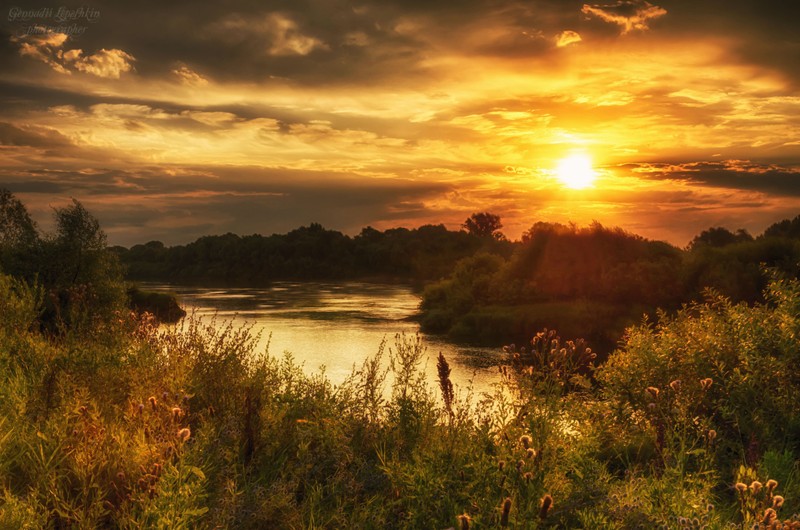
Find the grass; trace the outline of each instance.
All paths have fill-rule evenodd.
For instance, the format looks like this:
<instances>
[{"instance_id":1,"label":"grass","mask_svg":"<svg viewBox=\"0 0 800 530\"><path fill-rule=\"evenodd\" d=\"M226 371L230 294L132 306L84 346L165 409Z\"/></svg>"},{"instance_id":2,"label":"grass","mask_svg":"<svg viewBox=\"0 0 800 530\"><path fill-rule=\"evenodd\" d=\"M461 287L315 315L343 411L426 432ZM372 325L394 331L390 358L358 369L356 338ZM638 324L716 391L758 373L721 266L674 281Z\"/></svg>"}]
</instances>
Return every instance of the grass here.
<instances>
[{"instance_id":1,"label":"grass","mask_svg":"<svg viewBox=\"0 0 800 530\"><path fill-rule=\"evenodd\" d=\"M508 347L501 380L491 395L474 395L462 387L449 392L447 359L439 359L439 381L427 381L419 367L425 345L416 337L399 336L393 345L382 347L342 384L334 386L322 375L305 375L289 356L278 358L254 349L257 341L248 330L190 318L172 329L159 329L150 318L121 313L57 335L44 334L37 324L43 298L37 289L0 275L0 528L591 528L751 528L756 523L794 529L800 505L800 415L796 406L800 385L795 367L800 355L800 285L774 278L764 306L735 305L718 297L629 330L625 342L602 366L585 343L560 340L553 332L539 334L523 347ZM381 355L389 355L391 375L381 369Z\"/></svg>"}]
</instances>

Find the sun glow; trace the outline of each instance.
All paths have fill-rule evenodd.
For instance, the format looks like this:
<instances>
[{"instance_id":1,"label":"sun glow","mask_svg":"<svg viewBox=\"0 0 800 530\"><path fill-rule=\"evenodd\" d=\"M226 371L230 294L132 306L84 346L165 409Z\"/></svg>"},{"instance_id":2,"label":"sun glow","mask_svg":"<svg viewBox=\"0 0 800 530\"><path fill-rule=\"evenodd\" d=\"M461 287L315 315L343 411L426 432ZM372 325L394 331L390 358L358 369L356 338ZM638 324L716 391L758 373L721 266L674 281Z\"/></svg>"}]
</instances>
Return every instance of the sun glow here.
<instances>
[{"instance_id":1,"label":"sun glow","mask_svg":"<svg viewBox=\"0 0 800 530\"><path fill-rule=\"evenodd\" d=\"M556 177L566 186L573 189L583 189L592 186L596 177L596 173L592 167L592 162L589 156L585 154L573 154L561 160L556 169Z\"/></svg>"}]
</instances>

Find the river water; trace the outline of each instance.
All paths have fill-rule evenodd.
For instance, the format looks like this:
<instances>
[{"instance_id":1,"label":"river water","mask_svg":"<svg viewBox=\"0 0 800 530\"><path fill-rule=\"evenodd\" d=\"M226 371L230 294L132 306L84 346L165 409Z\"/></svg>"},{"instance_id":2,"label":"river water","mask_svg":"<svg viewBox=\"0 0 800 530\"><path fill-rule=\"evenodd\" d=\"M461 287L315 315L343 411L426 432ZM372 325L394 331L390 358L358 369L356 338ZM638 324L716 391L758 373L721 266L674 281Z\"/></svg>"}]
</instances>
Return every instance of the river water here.
<instances>
[{"instance_id":1,"label":"river water","mask_svg":"<svg viewBox=\"0 0 800 530\"><path fill-rule=\"evenodd\" d=\"M317 372L324 367L326 376L335 384L340 383L367 358L376 354L385 339L384 363L388 360L389 349L395 349L395 335L404 333L410 338L419 333L426 348L425 372L431 387L436 385L436 358L441 351L451 367L451 379L457 388L464 390L471 384L474 392L490 392L493 383L499 379L497 365L503 356L498 349L470 347L453 344L440 338L420 333L418 324L409 319L416 313L420 300L408 286L355 282L333 283L307 282L277 282L266 288L209 288L166 285L143 285L144 289L174 292L186 312L207 320L215 315L218 325L231 321L236 325L252 325L252 331L261 334L258 349L269 347L270 356L281 356L288 350L307 374Z\"/></svg>"}]
</instances>

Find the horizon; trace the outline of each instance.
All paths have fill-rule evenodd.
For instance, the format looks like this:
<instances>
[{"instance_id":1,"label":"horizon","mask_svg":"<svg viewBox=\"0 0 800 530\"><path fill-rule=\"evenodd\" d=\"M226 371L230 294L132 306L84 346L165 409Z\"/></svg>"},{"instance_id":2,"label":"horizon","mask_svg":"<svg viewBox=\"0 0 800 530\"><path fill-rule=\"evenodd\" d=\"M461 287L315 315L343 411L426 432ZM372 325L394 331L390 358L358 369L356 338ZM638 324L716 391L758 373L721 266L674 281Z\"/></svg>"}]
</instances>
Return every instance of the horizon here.
<instances>
[{"instance_id":1,"label":"horizon","mask_svg":"<svg viewBox=\"0 0 800 530\"><path fill-rule=\"evenodd\" d=\"M42 228L50 228L51 209L76 198L100 220L111 245L130 246L156 240L170 246L189 243L205 235L283 233L314 222L352 236L368 225L380 230L437 223L456 230L474 211L500 214L508 239L516 240L537 221L588 224L593 221L683 248L701 231L717 226L758 235L771 224L800 214L800 41L794 25L800 6L777 2L694 2L626 0L603 2L563 1L438 2L312 1L292 4L239 1L227 5L98 3L83 7L22 2L7 9L0 25L0 58L6 66L0 74L0 182L22 201Z\"/></svg>"}]
</instances>

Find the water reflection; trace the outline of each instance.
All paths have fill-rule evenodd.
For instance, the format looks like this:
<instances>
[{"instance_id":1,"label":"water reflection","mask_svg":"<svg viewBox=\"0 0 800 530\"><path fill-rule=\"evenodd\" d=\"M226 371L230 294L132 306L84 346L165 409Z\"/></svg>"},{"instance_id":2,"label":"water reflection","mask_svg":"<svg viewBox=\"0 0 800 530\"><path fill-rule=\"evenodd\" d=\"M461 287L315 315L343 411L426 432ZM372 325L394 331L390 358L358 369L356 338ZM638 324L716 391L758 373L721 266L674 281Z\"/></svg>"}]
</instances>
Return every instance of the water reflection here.
<instances>
[{"instance_id":1,"label":"water reflection","mask_svg":"<svg viewBox=\"0 0 800 530\"><path fill-rule=\"evenodd\" d=\"M266 348L268 343L270 355L280 355L285 351L291 352L295 360L303 365L307 373L317 372L322 366L332 383L341 383L351 372L354 365L360 367L363 361L377 352L382 341L386 340L388 348L394 348L395 335L402 333L413 335L419 331L418 325L409 319L416 311L420 299L406 286L352 282L343 283L293 282L278 282L267 288L234 288L226 289L159 285L143 285L145 289L170 291L176 293L182 306L189 312L204 318L217 314L217 322L230 321L253 326L253 332L260 333L259 348ZM489 391L492 383L498 379L496 365L501 355L497 349L462 347L431 336L422 335L428 357L425 369L431 386L436 384L436 356L442 351L452 368L451 379L463 389L471 379L476 392Z\"/></svg>"}]
</instances>

